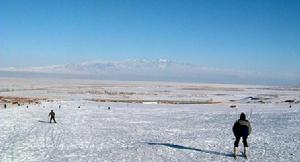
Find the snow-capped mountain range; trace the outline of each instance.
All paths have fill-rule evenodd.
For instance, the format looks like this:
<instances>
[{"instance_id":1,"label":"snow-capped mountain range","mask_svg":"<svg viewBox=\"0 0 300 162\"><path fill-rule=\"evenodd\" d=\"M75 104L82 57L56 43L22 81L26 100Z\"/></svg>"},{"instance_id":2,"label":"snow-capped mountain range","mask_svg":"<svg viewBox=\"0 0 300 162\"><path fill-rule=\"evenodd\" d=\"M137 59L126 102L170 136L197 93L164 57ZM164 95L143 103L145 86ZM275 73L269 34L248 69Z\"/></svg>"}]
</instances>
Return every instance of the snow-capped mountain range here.
<instances>
[{"instance_id":1,"label":"snow-capped mountain range","mask_svg":"<svg viewBox=\"0 0 300 162\"><path fill-rule=\"evenodd\" d=\"M11 73L22 73L49 74L70 75L75 76L75 75L87 77L93 77L99 79L130 80L146 80L169 81L185 81L229 83L254 83L258 81L263 83L280 78L288 78L283 76L273 76L263 72L247 71L228 69L216 68L186 63L180 63L164 59L152 60L144 60L134 59L136 60L112 61L93 61L74 64L58 65L34 67L24 67L20 68L14 67L0 68L0 72Z\"/></svg>"},{"instance_id":2,"label":"snow-capped mountain range","mask_svg":"<svg viewBox=\"0 0 300 162\"><path fill-rule=\"evenodd\" d=\"M194 74L211 73L234 74L238 74L238 71L228 70L213 68L185 63L179 63L164 59L160 59L158 60L136 60L114 61L97 61L85 62L76 64L56 65L47 66L31 67L24 67L20 68L14 67L0 68L1 71L22 72L27 72L50 73L59 73L82 74L102 74L114 72L118 73L131 74L159 74L164 73L162 74L172 73L176 74L183 73Z\"/></svg>"}]
</instances>

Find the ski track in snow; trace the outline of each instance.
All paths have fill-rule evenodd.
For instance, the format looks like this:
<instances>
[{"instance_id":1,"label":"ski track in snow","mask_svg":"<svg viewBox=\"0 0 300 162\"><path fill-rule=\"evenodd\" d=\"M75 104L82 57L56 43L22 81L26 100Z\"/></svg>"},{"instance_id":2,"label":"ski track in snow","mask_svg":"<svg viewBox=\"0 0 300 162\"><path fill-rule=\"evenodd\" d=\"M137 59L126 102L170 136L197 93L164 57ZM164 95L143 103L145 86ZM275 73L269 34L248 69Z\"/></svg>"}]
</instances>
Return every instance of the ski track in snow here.
<instances>
[{"instance_id":1,"label":"ski track in snow","mask_svg":"<svg viewBox=\"0 0 300 162\"><path fill-rule=\"evenodd\" d=\"M57 105L63 102L44 103L40 106L20 107L0 110L0 161L10 162L34 162L38 161L45 162L104 162L113 161L117 162L124 161L155 162L212 161L246 161L239 152L238 160L234 160L232 156L234 137L231 129L240 112L245 112L248 116L251 112L253 132L249 137L250 151L250 161L300 161L300 155L298 151L300 147L300 119L299 106L294 106L292 110L283 105L242 105L237 109L229 109L227 105L146 105L97 103L82 101L64 101L60 110ZM51 109L55 110L57 123L51 125L47 116ZM241 140L239 151L243 150ZM107 106L111 106L112 110L106 110ZM81 104L81 108L76 107Z\"/></svg>"}]
</instances>

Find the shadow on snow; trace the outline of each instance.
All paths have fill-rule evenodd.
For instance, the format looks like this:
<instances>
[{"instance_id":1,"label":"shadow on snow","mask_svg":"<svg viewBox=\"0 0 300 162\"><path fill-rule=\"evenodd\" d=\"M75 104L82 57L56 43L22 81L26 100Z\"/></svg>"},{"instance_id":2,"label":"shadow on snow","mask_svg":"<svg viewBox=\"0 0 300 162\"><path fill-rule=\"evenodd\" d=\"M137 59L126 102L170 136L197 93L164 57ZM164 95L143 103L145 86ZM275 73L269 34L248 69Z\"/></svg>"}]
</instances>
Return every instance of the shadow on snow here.
<instances>
[{"instance_id":1,"label":"shadow on snow","mask_svg":"<svg viewBox=\"0 0 300 162\"><path fill-rule=\"evenodd\" d=\"M38 120L38 122L43 123L51 123L48 121Z\"/></svg>"},{"instance_id":2,"label":"shadow on snow","mask_svg":"<svg viewBox=\"0 0 300 162\"><path fill-rule=\"evenodd\" d=\"M173 144L167 143L147 143L150 145L158 145L165 146L177 149L191 150L200 152L210 154L224 156L229 157L233 157L233 153L226 153L214 151L208 150L200 149L189 147L184 146L180 145Z\"/></svg>"}]
</instances>

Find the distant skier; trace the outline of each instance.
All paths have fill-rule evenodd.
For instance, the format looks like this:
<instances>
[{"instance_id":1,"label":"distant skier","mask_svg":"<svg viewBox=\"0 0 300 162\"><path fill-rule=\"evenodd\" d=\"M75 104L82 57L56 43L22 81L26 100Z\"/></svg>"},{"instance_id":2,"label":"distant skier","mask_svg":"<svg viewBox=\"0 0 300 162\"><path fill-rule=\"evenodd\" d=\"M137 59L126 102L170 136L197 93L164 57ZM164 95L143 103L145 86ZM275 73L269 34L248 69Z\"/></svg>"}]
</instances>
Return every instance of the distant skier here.
<instances>
[{"instance_id":1,"label":"distant skier","mask_svg":"<svg viewBox=\"0 0 300 162\"><path fill-rule=\"evenodd\" d=\"M53 110L52 109L48 116L50 117L50 123L51 123L53 119L54 123L56 123L55 116L55 114Z\"/></svg>"},{"instance_id":2,"label":"distant skier","mask_svg":"<svg viewBox=\"0 0 300 162\"><path fill-rule=\"evenodd\" d=\"M247 159L248 153L247 154L248 149L248 145L247 140L249 134L250 136L252 129L250 122L247 119L246 121L246 116L243 112L242 114L241 112L240 119L236 121L232 129L235 137L236 139L234 143L234 156L236 159L238 149L238 145L241 137L243 138L244 151L244 155Z\"/></svg>"},{"instance_id":3,"label":"distant skier","mask_svg":"<svg viewBox=\"0 0 300 162\"><path fill-rule=\"evenodd\" d=\"M7 105L5 103L4 106L5 110L7 107Z\"/></svg>"},{"instance_id":4,"label":"distant skier","mask_svg":"<svg viewBox=\"0 0 300 162\"><path fill-rule=\"evenodd\" d=\"M108 107L108 111L109 110L112 108Z\"/></svg>"}]
</instances>

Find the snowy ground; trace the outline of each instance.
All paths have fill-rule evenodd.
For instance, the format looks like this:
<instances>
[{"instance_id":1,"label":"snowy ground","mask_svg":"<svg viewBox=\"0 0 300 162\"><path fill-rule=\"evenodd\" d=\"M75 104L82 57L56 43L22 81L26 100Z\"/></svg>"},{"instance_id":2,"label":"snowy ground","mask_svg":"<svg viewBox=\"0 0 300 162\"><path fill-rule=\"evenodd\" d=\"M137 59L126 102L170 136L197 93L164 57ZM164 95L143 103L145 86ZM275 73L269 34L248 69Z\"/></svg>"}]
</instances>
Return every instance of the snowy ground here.
<instances>
[{"instance_id":1,"label":"snowy ground","mask_svg":"<svg viewBox=\"0 0 300 162\"><path fill-rule=\"evenodd\" d=\"M0 109L0 161L10 162L8 161L21 162L25 161L36 162L100 162L109 161L118 162L123 161L134 162L142 162L149 161L153 162L216 161L245 161L241 156L234 160L232 156L234 138L231 129L240 112L245 112L252 122L253 132L249 137L250 149L250 161L300 161L300 120L299 105L295 105L290 110L286 104L241 104L238 109L229 109L228 104L208 105L161 105L119 104L101 103L82 101L67 101L47 102L40 105L30 105L28 109L24 106L6 109ZM49 124L47 116L51 108L57 115L57 124ZM106 110L107 106L111 106L112 110ZM62 108L57 108L60 103ZM79 104L82 108L77 108Z\"/></svg>"},{"instance_id":2,"label":"snowy ground","mask_svg":"<svg viewBox=\"0 0 300 162\"><path fill-rule=\"evenodd\" d=\"M33 79L0 78L0 161L10 162L102 162L106 161L117 162L123 161L152 162L234 161L246 161L240 155L237 160L233 159L232 155L234 138L231 128L241 112L245 112L252 123L253 131L249 138L250 148L250 161L300 161L300 112L300 87L283 87L209 84L152 82L127 82L84 80L55 80ZM171 105L159 104L148 105L142 104L134 104L130 102L149 100L154 101L163 99L173 101L216 101L220 104ZM57 124L49 124L47 115L52 108L56 113ZM124 103L96 102L90 100L103 99L107 101L121 101ZM35 102L29 103L28 99L36 99L43 103ZM237 105L237 109L228 107L232 105ZM112 110L106 110L109 105ZM6 110L3 105L7 104ZM59 110L59 105L63 106Z\"/></svg>"}]
</instances>

